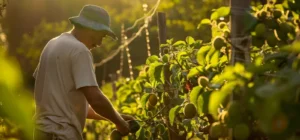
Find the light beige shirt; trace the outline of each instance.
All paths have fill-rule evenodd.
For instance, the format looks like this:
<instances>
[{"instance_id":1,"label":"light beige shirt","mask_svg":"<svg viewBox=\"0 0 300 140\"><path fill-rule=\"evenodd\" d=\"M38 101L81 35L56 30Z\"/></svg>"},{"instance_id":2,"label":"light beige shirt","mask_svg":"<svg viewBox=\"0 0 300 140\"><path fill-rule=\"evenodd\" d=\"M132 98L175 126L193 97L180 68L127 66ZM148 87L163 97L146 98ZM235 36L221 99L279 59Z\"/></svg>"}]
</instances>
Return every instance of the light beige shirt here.
<instances>
[{"instance_id":1,"label":"light beige shirt","mask_svg":"<svg viewBox=\"0 0 300 140\"><path fill-rule=\"evenodd\" d=\"M64 33L59 36L49 41L42 52L39 63L34 74L33 75L36 79L35 83L34 96L35 94L36 112L34 118L35 120L36 128L46 132L55 134L58 138L66 140L82 140L82 132L84 127L87 114L88 104L84 94L78 90L80 87L89 86L98 86L96 81L94 68L93 65L93 61L91 53L85 45L80 42L70 33Z\"/></svg>"}]
</instances>

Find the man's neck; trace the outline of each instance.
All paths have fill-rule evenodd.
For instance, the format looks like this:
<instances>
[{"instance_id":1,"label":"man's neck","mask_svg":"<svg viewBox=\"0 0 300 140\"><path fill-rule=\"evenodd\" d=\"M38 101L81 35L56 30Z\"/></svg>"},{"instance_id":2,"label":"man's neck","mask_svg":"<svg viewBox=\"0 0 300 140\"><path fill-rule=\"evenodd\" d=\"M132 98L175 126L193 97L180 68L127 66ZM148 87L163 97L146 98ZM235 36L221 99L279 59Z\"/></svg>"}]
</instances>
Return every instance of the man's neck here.
<instances>
[{"instance_id":1,"label":"man's neck","mask_svg":"<svg viewBox=\"0 0 300 140\"><path fill-rule=\"evenodd\" d=\"M82 30L80 30L73 29L72 28L71 33L77 40L81 42L89 49L91 49L87 46L89 46L89 44L86 38L85 33L84 34Z\"/></svg>"}]
</instances>

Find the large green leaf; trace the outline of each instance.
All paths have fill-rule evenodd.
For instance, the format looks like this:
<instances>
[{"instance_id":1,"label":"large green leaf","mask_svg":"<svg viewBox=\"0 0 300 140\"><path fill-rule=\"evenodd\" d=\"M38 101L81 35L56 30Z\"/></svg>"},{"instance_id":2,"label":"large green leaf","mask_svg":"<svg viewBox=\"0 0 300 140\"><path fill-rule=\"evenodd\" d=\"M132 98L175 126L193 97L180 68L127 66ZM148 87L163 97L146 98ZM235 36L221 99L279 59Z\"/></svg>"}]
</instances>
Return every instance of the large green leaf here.
<instances>
[{"instance_id":1,"label":"large green leaf","mask_svg":"<svg viewBox=\"0 0 300 140\"><path fill-rule=\"evenodd\" d=\"M197 105L197 100L199 95L200 95L202 87L200 86L197 86L193 87L193 88L190 94L190 102L196 105Z\"/></svg>"},{"instance_id":2,"label":"large green leaf","mask_svg":"<svg viewBox=\"0 0 300 140\"><path fill-rule=\"evenodd\" d=\"M169 115L169 119L171 126L173 126L174 120L176 116L180 109L180 106L178 105L174 107L170 110Z\"/></svg>"},{"instance_id":3,"label":"large green leaf","mask_svg":"<svg viewBox=\"0 0 300 140\"><path fill-rule=\"evenodd\" d=\"M224 85L221 89L222 90L214 91L211 95L209 101L209 111L216 119L218 114L218 109L220 105L227 96L230 95L237 84L237 82L233 81L231 82L229 82Z\"/></svg>"},{"instance_id":4,"label":"large green leaf","mask_svg":"<svg viewBox=\"0 0 300 140\"><path fill-rule=\"evenodd\" d=\"M150 95L151 94L145 93L141 98L141 104L143 108L146 108L146 104Z\"/></svg>"},{"instance_id":5,"label":"large green leaf","mask_svg":"<svg viewBox=\"0 0 300 140\"><path fill-rule=\"evenodd\" d=\"M202 46L197 53L197 61L199 64L200 65L204 66L206 64L205 61L205 57L206 55L209 51L211 47L212 46Z\"/></svg>"},{"instance_id":6,"label":"large green leaf","mask_svg":"<svg viewBox=\"0 0 300 140\"><path fill-rule=\"evenodd\" d=\"M220 17L217 11L216 11L212 13L210 19L212 20L216 20Z\"/></svg>"},{"instance_id":7,"label":"large green leaf","mask_svg":"<svg viewBox=\"0 0 300 140\"><path fill-rule=\"evenodd\" d=\"M200 23L197 28L198 29L203 25L211 24L211 23L210 19L203 19Z\"/></svg>"},{"instance_id":8,"label":"large green leaf","mask_svg":"<svg viewBox=\"0 0 300 140\"><path fill-rule=\"evenodd\" d=\"M286 46L281 48L282 52L283 51L294 53L300 53L300 41L298 41L296 42L291 45Z\"/></svg>"}]
</instances>

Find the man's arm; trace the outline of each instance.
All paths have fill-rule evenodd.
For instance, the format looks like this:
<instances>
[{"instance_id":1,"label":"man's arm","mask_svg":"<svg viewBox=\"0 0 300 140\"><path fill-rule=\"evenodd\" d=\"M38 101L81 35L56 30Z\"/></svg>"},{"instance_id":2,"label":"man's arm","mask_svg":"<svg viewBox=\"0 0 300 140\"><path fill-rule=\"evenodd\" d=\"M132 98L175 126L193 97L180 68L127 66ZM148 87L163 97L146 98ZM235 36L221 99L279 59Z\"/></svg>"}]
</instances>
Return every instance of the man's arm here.
<instances>
[{"instance_id":1,"label":"man's arm","mask_svg":"<svg viewBox=\"0 0 300 140\"><path fill-rule=\"evenodd\" d=\"M91 106L89 106L88 111L87 119L100 120L109 120L107 119L102 116L98 114L93 110ZM126 121L131 120L135 120L135 118L129 115L121 114L120 114L122 118Z\"/></svg>"},{"instance_id":2,"label":"man's arm","mask_svg":"<svg viewBox=\"0 0 300 140\"><path fill-rule=\"evenodd\" d=\"M113 107L112 105L105 95L103 94L102 93L97 86L88 86L84 87L78 89L82 92L83 92L88 102L96 113L108 119L115 124L117 128L123 135L127 135L129 132L129 126L128 124Z\"/></svg>"}]
</instances>

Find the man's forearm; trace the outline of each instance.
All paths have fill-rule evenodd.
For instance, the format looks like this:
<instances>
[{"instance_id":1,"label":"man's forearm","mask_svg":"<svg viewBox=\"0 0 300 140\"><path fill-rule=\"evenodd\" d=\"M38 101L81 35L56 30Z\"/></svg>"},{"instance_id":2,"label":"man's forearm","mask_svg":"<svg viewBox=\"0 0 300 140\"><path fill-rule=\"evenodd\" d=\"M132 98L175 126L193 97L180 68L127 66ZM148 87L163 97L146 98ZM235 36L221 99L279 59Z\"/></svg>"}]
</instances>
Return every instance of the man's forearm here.
<instances>
[{"instance_id":1,"label":"man's forearm","mask_svg":"<svg viewBox=\"0 0 300 140\"><path fill-rule=\"evenodd\" d=\"M117 113L113 106L105 95L101 94L100 95L99 100L96 102L90 104L95 112L99 114L100 116L104 116L103 117L108 119L112 122L116 124L119 124L122 119L122 118L118 112Z\"/></svg>"},{"instance_id":2,"label":"man's forearm","mask_svg":"<svg viewBox=\"0 0 300 140\"><path fill-rule=\"evenodd\" d=\"M107 119L102 116L98 114L93 110L91 106L89 106L88 110L87 119L100 120L109 120Z\"/></svg>"}]
</instances>

